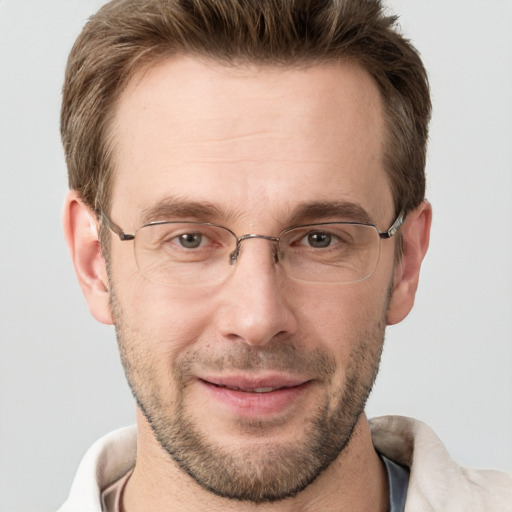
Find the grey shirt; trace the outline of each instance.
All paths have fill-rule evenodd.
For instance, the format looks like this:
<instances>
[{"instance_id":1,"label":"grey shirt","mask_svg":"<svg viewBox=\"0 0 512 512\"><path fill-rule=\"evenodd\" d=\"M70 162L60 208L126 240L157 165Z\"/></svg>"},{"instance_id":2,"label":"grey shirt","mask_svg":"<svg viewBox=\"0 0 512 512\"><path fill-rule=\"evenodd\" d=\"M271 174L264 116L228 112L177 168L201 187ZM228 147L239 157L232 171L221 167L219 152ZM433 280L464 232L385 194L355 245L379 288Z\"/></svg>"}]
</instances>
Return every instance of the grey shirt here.
<instances>
[{"instance_id":1,"label":"grey shirt","mask_svg":"<svg viewBox=\"0 0 512 512\"><path fill-rule=\"evenodd\" d=\"M409 469L397 464L381 454L379 454L385 465L387 470L390 498L390 505L389 512L404 512L409 480Z\"/></svg>"}]
</instances>

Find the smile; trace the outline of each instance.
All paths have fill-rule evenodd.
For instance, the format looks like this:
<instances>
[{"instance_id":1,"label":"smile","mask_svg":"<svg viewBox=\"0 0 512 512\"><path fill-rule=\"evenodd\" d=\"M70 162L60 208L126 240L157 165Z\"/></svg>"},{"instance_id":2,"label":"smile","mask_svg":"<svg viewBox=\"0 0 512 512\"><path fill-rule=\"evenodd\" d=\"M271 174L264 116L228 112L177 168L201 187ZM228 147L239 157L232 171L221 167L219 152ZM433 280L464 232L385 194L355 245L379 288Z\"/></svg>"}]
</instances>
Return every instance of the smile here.
<instances>
[{"instance_id":1,"label":"smile","mask_svg":"<svg viewBox=\"0 0 512 512\"><path fill-rule=\"evenodd\" d=\"M298 379L280 375L267 377L253 378L245 376L229 377L211 377L197 379L200 385L215 405L214 410L222 415L222 411L227 412L235 417L260 418L273 416L282 414L296 407L306 399L313 387L313 381L308 379Z\"/></svg>"},{"instance_id":2,"label":"smile","mask_svg":"<svg viewBox=\"0 0 512 512\"><path fill-rule=\"evenodd\" d=\"M287 386L273 387L248 388L243 388L235 386L219 385L211 383L216 386L234 391L239 391L247 393L268 393L279 390L287 389Z\"/></svg>"}]
</instances>

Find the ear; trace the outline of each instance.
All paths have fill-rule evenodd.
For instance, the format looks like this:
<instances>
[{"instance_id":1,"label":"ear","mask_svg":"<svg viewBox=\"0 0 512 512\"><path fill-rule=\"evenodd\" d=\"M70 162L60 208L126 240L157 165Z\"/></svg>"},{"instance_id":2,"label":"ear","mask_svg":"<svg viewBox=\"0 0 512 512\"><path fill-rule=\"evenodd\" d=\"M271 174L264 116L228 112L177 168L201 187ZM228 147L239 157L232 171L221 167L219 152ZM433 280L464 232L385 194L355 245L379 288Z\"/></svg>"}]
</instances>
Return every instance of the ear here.
<instances>
[{"instance_id":1,"label":"ear","mask_svg":"<svg viewBox=\"0 0 512 512\"><path fill-rule=\"evenodd\" d=\"M403 243L403 252L401 261L396 264L393 290L387 316L388 325L396 324L404 319L408 314L413 306L419 279L420 267L429 245L432 210L430 203L424 200L419 207L410 213L401 228Z\"/></svg>"},{"instance_id":2,"label":"ear","mask_svg":"<svg viewBox=\"0 0 512 512\"><path fill-rule=\"evenodd\" d=\"M78 280L90 310L95 319L104 324L112 324L113 322L110 305L106 264L102 254L98 234L98 222L95 213L82 202L77 191L71 190L67 196L63 214L63 224L66 241L70 252Z\"/></svg>"}]
</instances>

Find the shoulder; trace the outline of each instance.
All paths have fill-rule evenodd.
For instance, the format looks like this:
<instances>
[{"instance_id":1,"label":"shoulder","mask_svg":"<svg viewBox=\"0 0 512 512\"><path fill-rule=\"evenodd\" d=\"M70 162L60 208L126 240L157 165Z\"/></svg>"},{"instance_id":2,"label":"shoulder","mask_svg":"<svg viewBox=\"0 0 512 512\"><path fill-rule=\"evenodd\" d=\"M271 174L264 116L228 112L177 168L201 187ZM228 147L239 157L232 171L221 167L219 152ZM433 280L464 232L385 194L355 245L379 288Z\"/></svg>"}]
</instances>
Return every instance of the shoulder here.
<instances>
[{"instance_id":1,"label":"shoulder","mask_svg":"<svg viewBox=\"0 0 512 512\"><path fill-rule=\"evenodd\" d=\"M500 512L512 512L512 476L502 472L493 470L480 470L468 468L458 465L449 455L445 447L429 426L415 419L396 416L386 416L370 420L370 427L375 448L392 460L410 468L410 479L406 505L406 510L439 511L453 512L469 510L473 512L487 511Z\"/></svg>"},{"instance_id":2,"label":"shoulder","mask_svg":"<svg viewBox=\"0 0 512 512\"><path fill-rule=\"evenodd\" d=\"M96 441L86 453L80 464L72 485L69 497L58 512L78 512L82 511L93 512L101 512L101 492L129 471L135 464L137 440L136 426L122 428L110 433Z\"/></svg>"}]
</instances>

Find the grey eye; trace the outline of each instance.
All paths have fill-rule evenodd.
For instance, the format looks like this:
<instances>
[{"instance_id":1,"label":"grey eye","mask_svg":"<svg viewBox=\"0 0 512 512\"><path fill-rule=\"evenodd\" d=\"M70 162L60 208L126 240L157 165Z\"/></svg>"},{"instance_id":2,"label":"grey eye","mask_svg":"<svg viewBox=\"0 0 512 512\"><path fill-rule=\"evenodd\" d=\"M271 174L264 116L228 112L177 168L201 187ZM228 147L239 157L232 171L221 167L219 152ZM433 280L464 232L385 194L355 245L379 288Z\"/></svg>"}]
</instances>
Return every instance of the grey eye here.
<instances>
[{"instance_id":1,"label":"grey eye","mask_svg":"<svg viewBox=\"0 0 512 512\"><path fill-rule=\"evenodd\" d=\"M329 246L332 242L332 234L325 232L318 231L314 232L307 233L307 244L314 248L324 248Z\"/></svg>"},{"instance_id":2,"label":"grey eye","mask_svg":"<svg viewBox=\"0 0 512 512\"><path fill-rule=\"evenodd\" d=\"M203 241L203 235L200 233L185 233L178 237L179 244L183 247L189 249L193 249L197 248L201 246Z\"/></svg>"}]
</instances>

